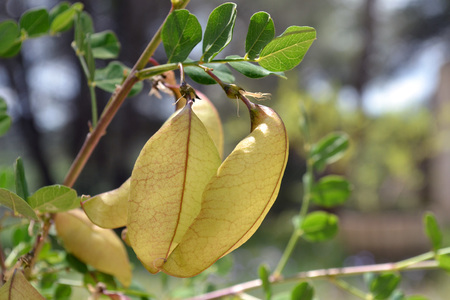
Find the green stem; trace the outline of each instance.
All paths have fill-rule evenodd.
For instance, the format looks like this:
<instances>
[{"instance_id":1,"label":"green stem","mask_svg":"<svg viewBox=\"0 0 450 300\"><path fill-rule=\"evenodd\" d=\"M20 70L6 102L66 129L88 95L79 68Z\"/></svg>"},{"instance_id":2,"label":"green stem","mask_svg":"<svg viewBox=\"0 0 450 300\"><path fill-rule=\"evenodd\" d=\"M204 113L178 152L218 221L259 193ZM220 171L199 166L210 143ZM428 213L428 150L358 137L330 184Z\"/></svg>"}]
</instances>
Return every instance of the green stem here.
<instances>
[{"instance_id":1,"label":"green stem","mask_svg":"<svg viewBox=\"0 0 450 300\"><path fill-rule=\"evenodd\" d=\"M367 299L368 297L368 295L362 291L351 285L350 284L343 280L332 277L328 279L330 280L329 281L338 287L348 292L349 293L354 295L362 299Z\"/></svg>"},{"instance_id":2,"label":"green stem","mask_svg":"<svg viewBox=\"0 0 450 300\"><path fill-rule=\"evenodd\" d=\"M303 232L301 230L297 229L296 228L291 236L287 245L279 262L275 270L272 275L275 278L279 278L288 261L294 250L297 243Z\"/></svg>"},{"instance_id":3,"label":"green stem","mask_svg":"<svg viewBox=\"0 0 450 300\"><path fill-rule=\"evenodd\" d=\"M154 76L159 75L167 71L175 70L179 68L178 63L169 63L167 64L159 65L147 68L144 68L136 73L136 76L141 80L150 78ZM221 63L236 62L245 61L252 62L254 61L242 58L230 58L228 59L221 59L213 60L208 63ZM200 67L203 63L200 61L194 61L192 62L186 62L182 63L183 67L190 66L195 66Z\"/></svg>"},{"instance_id":4,"label":"green stem","mask_svg":"<svg viewBox=\"0 0 450 300\"><path fill-rule=\"evenodd\" d=\"M430 251L420 255L407 259L404 260L396 263L396 269L401 270L406 268L419 262L420 262L432 259L432 258L436 257L436 253L434 251ZM443 248L437 251L437 255L441 255L450 254L450 247L446 247L448 248Z\"/></svg>"},{"instance_id":5,"label":"green stem","mask_svg":"<svg viewBox=\"0 0 450 300\"><path fill-rule=\"evenodd\" d=\"M311 197L311 190L313 182L313 167L312 163L309 158L307 161L307 169L303 181L304 186L304 190L303 199L300 211L298 216L299 224L296 224L297 228L295 228L286 247L280 260L272 276L276 278L280 277L286 265L289 258L292 254L294 249L300 238L303 233L304 232L300 229L301 223L305 217L308 211ZM306 144L309 145L309 143Z\"/></svg>"},{"instance_id":6,"label":"green stem","mask_svg":"<svg viewBox=\"0 0 450 300\"><path fill-rule=\"evenodd\" d=\"M136 76L137 72L143 69L161 41L161 33L164 23L163 23L147 46L142 54L121 86L113 96L110 104L105 109L100 118L96 127L88 134L84 143L77 156L71 166L64 180L64 186L72 187L78 178L86 163L101 138L105 133L107 128L120 107L132 88L140 79ZM189 0L180 0L172 8L169 13L170 14L173 9L183 9L189 2Z\"/></svg>"},{"instance_id":7,"label":"green stem","mask_svg":"<svg viewBox=\"0 0 450 300\"><path fill-rule=\"evenodd\" d=\"M91 84L91 80L90 79L88 83L91 101L91 105L92 121L92 126L94 129L97 125L98 121L97 99L96 98L95 87Z\"/></svg>"}]
</instances>

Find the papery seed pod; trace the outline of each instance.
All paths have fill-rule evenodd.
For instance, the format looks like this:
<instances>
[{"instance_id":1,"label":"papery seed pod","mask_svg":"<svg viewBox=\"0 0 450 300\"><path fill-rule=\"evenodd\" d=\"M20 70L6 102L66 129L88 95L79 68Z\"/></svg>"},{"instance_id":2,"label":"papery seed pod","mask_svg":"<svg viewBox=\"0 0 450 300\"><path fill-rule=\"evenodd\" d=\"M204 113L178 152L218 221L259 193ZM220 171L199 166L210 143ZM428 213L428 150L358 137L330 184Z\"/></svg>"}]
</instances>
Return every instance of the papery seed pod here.
<instances>
[{"instance_id":1,"label":"papery seed pod","mask_svg":"<svg viewBox=\"0 0 450 300\"><path fill-rule=\"evenodd\" d=\"M130 187L130 181L129 179L121 186L114 190L99 194L82 202L82 207L92 222L97 225L104 228L117 228L126 226L127 218L127 210ZM192 109L204 125L217 148L221 159L223 155L223 148L224 140L222 124L218 113L211 101L203 94L197 91L197 93L201 98L192 105ZM168 121L175 116L177 112L167 120ZM186 103L185 99L181 99L181 102Z\"/></svg>"},{"instance_id":2,"label":"papery seed pod","mask_svg":"<svg viewBox=\"0 0 450 300\"><path fill-rule=\"evenodd\" d=\"M71 253L83 262L88 264L100 271L114 276L126 287L130 286L132 275L131 268L126 250L124 245L118 236L111 230L98 227L91 222L82 210L77 210L79 209L55 214L54 218L54 222L58 237L60 237L67 252Z\"/></svg>"},{"instance_id":3,"label":"papery seed pod","mask_svg":"<svg viewBox=\"0 0 450 300\"><path fill-rule=\"evenodd\" d=\"M117 228L126 226L127 218L127 210L130 185L130 178L117 189L100 194L90 198L82 202L82 207L91 221L95 224L103 228Z\"/></svg>"},{"instance_id":4,"label":"papery seed pod","mask_svg":"<svg viewBox=\"0 0 450 300\"><path fill-rule=\"evenodd\" d=\"M192 100L175 116L166 122L157 133L153 135L143 148L136 162L131 176L130 197L128 207L127 236L133 249L145 267L152 273L159 272L160 268L171 252L179 243L189 226L200 211L201 197L206 185L215 173L220 164L220 158L216 147L203 124L192 110Z\"/></svg>"},{"instance_id":5,"label":"papery seed pod","mask_svg":"<svg viewBox=\"0 0 450 300\"><path fill-rule=\"evenodd\" d=\"M163 271L171 275L181 277L190 277L198 274L210 266L218 259L237 248L250 238L260 225L277 197L288 156L288 139L285 127L279 116L270 108L260 105L254 105L250 111L252 130L250 134L240 142L222 164L207 186L203 195L201 211L162 267Z\"/></svg>"}]
</instances>

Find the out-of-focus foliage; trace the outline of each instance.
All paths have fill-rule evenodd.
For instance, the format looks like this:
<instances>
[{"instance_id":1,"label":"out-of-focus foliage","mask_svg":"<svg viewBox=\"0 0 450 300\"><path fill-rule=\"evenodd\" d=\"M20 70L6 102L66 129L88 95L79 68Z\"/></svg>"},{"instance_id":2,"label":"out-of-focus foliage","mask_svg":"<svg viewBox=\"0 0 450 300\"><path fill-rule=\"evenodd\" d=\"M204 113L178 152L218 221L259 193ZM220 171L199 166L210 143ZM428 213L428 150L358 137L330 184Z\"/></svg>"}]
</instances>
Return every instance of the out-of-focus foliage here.
<instances>
[{"instance_id":1,"label":"out-of-focus foliage","mask_svg":"<svg viewBox=\"0 0 450 300\"><path fill-rule=\"evenodd\" d=\"M299 124L301 118L300 105L304 106L309 115L311 136L314 142L332 131L338 130L348 133L350 137L350 150L343 159L329 167L328 172L345 175L352 184L353 188L351 200L347 205L364 210L400 209L419 208L424 204L424 190L427 184L425 176L427 160L431 158L435 149L433 117L426 108L420 108L412 109L406 113L390 113L377 116L370 116L357 109L344 109L339 103L337 94L325 99L314 99L306 93L301 91L293 85L294 80L285 81L280 79L280 86L277 93L275 107L285 121L291 143L291 149L304 156L302 145L304 141L300 131Z\"/></svg>"}]
</instances>

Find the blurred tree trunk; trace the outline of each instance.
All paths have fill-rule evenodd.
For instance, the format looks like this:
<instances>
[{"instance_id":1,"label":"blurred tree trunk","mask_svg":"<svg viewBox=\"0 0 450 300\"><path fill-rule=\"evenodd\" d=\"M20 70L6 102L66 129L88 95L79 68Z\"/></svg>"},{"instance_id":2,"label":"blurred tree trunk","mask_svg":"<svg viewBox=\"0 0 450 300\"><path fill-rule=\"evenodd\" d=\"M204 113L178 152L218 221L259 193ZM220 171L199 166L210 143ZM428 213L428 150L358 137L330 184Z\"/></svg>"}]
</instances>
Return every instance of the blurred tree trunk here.
<instances>
[{"instance_id":1,"label":"blurred tree trunk","mask_svg":"<svg viewBox=\"0 0 450 300\"><path fill-rule=\"evenodd\" d=\"M375 36L375 29L376 25L375 10L376 0L365 0L363 7L363 11L361 15L362 20L363 42L363 47L360 53L359 57L356 58L356 62L353 81L352 85L353 85L358 93L359 97L358 105L361 110L362 107L362 96L364 89L366 85L370 79L370 70L372 67L371 60L372 52L374 48L375 42L374 40Z\"/></svg>"}]
</instances>

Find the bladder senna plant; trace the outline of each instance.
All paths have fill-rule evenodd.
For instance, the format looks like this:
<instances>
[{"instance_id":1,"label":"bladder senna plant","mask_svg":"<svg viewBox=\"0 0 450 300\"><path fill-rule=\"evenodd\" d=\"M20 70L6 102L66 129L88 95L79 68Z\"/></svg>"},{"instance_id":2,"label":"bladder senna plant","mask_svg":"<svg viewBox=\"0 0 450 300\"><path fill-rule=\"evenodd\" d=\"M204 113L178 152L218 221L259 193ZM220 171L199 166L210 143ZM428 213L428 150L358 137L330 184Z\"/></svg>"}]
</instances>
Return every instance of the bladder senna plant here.
<instances>
[{"instance_id":1,"label":"bladder senna plant","mask_svg":"<svg viewBox=\"0 0 450 300\"><path fill-rule=\"evenodd\" d=\"M105 226L127 226L127 240L144 266L152 273L162 271L171 275L181 277L195 276L207 268L220 258L237 248L250 238L260 225L277 197L287 160L288 150L288 139L283 122L273 110L265 106L254 104L245 99L250 112L251 124L251 133L241 141L222 164L219 151L223 142L223 135L217 111L211 109L210 100L190 101L183 99L185 106L176 112L144 146L135 164L131 178L116 190L98 195L84 202L83 207L93 222Z\"/></svg>"}]
</instances>

